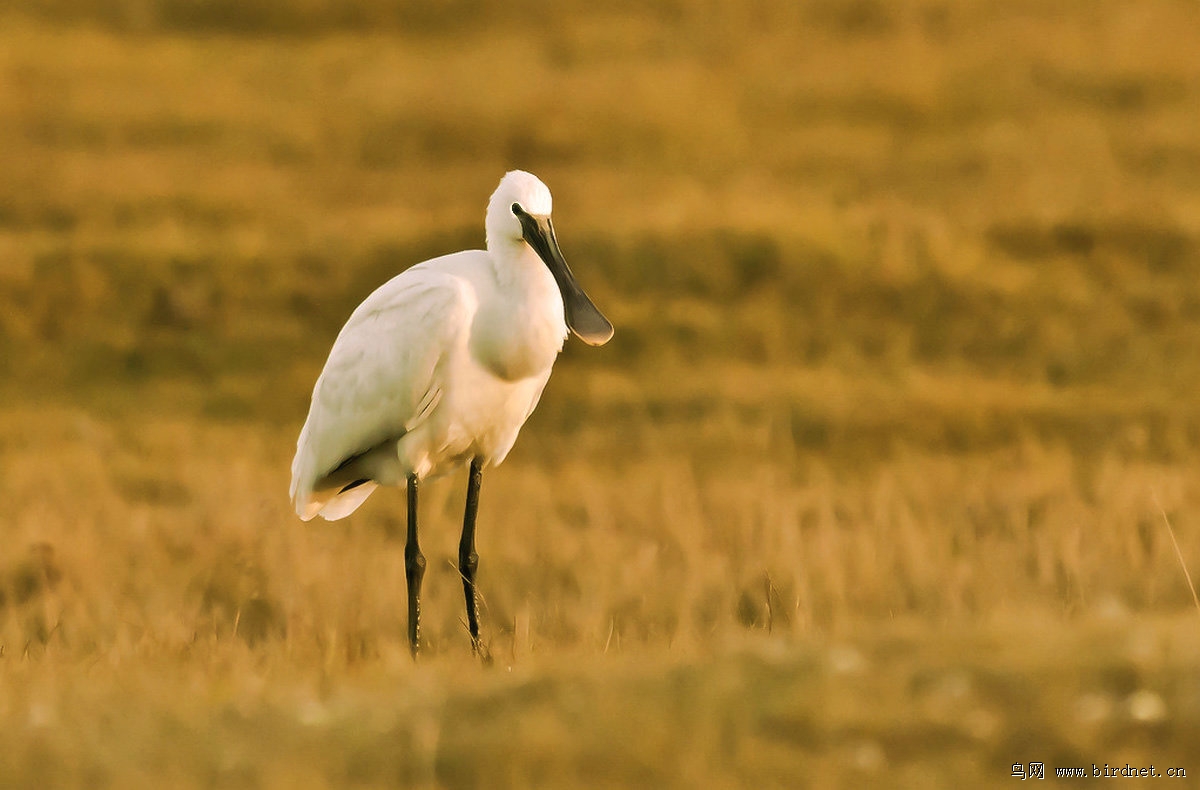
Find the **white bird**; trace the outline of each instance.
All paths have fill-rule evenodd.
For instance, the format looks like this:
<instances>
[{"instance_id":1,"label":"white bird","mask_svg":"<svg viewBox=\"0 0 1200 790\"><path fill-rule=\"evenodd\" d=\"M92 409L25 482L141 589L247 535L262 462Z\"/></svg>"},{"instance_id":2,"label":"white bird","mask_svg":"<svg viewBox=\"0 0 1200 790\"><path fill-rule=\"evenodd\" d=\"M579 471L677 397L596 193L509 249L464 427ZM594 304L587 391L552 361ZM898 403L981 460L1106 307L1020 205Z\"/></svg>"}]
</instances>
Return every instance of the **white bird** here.
<instances>
[{"instance_id":1,"label":"white bird","mask_svg":"<svg viewBox=\"0 0 1200 790\"><path fill-rule=\"evenodd\" d=\"M487 205L485 250L463 251L424 261L397 275L368 296L354 311L338 335L314 388L309 413L296 445L290 492L297 514L306 521L318 515L333 521L350 515L380 485L407 485L407 535L405 552L409 610L409 643L415 656L419 646L419 598L425 563L417 542L417 490L419 482L471 462L459 558L473 649L479 651L474 535L482 468L501 464L536 405L570 329L589 345L603 345L612 337L613 328L578 285L559 248L551 220L552 198L547 186L529 172L511 171L503 177Z\"/></svg>"}]
</instances>

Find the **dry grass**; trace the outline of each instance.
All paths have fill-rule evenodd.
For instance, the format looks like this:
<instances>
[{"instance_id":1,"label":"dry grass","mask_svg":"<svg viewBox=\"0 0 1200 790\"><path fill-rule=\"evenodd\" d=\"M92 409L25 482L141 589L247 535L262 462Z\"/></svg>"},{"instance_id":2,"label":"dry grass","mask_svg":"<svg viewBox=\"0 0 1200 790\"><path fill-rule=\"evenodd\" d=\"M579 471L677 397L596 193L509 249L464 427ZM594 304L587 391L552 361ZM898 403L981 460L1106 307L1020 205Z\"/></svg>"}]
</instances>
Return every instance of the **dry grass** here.
<instances>
[{"instance_id":1,"label":"dry grass","mask_svg":"<svg viewBox=\"0 0 1200 790\"><path fill-rule=\"evenodd\" d=\"M5 503L0 581L0 785L39 787L991 786L1009 782L1012 763L1189 766L1200 729L1194 602L1185 571L1200 568L1200 188L1198 12L1190 2L955 3L766 2L720 11L671 5L640 13L618 4L455 4L217 3L40 1L2 11L0 65L0 495ZM301 525L286 503L288 461L312 383L339 324L375 284L429 254L481 244L483 203L501 172L516 165L536 171L554 188L560 237L573 266L619 329L604 350L571 346L508 463L485 476L479 538L485 639L497 661L489 670L471 661L454 561L463 479L435 481L424 498L427 658L413 666L404 641L401 492L380 492L348 522Z\"/></svg>"}]
</instances>

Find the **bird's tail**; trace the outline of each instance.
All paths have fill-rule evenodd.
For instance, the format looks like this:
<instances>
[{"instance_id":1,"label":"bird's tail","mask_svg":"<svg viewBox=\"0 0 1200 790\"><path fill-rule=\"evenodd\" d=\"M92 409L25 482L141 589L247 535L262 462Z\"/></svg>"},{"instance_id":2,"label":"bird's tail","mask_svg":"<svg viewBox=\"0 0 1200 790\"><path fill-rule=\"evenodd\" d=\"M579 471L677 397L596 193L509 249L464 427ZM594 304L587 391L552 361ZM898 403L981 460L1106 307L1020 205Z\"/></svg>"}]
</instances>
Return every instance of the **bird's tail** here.
<instances>
[{"instance_id":1,"label":"bird's tail","mask_svg":"<svg viewBox=\"0 0 1200 790\"><path fill-rule=\"evenodd\" d=\"M296 511L302 520L308 521L318 515L327 520L337 520L348 516L361 506L379 485L373 481L364 481L356 485L349 486L340 490L330 489L319 492L308 492L294 500Z\"/></svg>"},{"instance_id":2,"label":"bird's tail","mask_svg":"<svg viewBox=\"0 0 1200 790\"><path fill-rule=\"evenodd\" d=\"M358 477L352 469L338 469L338 473L327 475L314 481L310 472L307 455L299 451L293 463L290 496L296 513L305 522L319 515L328 520L336 520L348 516L362 504L378 486L375 481Z\"/></svg>"}]
</instances>

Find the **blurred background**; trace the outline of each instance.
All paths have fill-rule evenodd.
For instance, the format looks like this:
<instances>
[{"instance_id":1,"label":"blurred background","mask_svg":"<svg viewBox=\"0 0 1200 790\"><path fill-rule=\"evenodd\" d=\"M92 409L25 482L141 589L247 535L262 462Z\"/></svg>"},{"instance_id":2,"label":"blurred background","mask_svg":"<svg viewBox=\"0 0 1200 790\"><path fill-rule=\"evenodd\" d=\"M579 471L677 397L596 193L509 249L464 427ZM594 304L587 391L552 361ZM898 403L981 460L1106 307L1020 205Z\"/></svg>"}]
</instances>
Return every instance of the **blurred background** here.
<instances>
[{"instance_id":1,"label":"blurred background","mask_svg":"<svg viewBox=\"0 0 1200 790\"><path fill-rule=\"evenodd\" d=\"M0 785L86 787L985 786L1011 782L1014 764L1182 767L1200 777L1200 610L1186 573L1200 574L1200 6L1189 0L844 0L712 2L12 0L0 2L0 499ZM483 208L502 173L533 170L553 189L558 237L576 273L618 331L604 349L571 342L511 457L485 479L478 545L489 668L471 659L455 562L464 479L435 481L423 499L427 655L413 666L404 637L403 492L381 491L348 521L300 523L287 503L289 464L313 384L340 325L373 288L424 257L483 245Z\"/></svg>"}]
</instances>

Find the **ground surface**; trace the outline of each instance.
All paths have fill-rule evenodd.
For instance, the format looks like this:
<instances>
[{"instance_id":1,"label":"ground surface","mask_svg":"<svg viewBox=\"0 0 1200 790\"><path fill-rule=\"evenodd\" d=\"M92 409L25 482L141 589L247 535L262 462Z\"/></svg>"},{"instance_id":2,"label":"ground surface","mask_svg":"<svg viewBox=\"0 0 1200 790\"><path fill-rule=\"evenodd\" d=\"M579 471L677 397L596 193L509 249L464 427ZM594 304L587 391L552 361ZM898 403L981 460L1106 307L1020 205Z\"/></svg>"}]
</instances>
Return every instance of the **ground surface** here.
<instances>
[{"instance_id":1,"label":"ground surface","mask_svg":"<svg viewBox=\"0 0 1200 790\"><path fill-rule=\"evenodd\" d=\"M1012 783L1012 766L1178 768L1200 777L1200 619L1183 568L1200 575L1200 16L1193 2L785 2L694 9L688 4L426 2L405 11L374 3L33 2L4 5L0 33L0 494L0 786L35 787L986 787ZM289 459L315 377L340 323L373 287L424 256L482 244L482 208L503 170L517 165L541 174L555 192L557 231L569 261L618 330L603 350L570 343L543 400L506 465L485 475L479 541L488 668L470 657L454 560L464 479L434 481L423 500L427 655L414 667L404 644L403 494L385 490L346 522L301 524L286 502Z\"/></svg>"}]
</instances>

